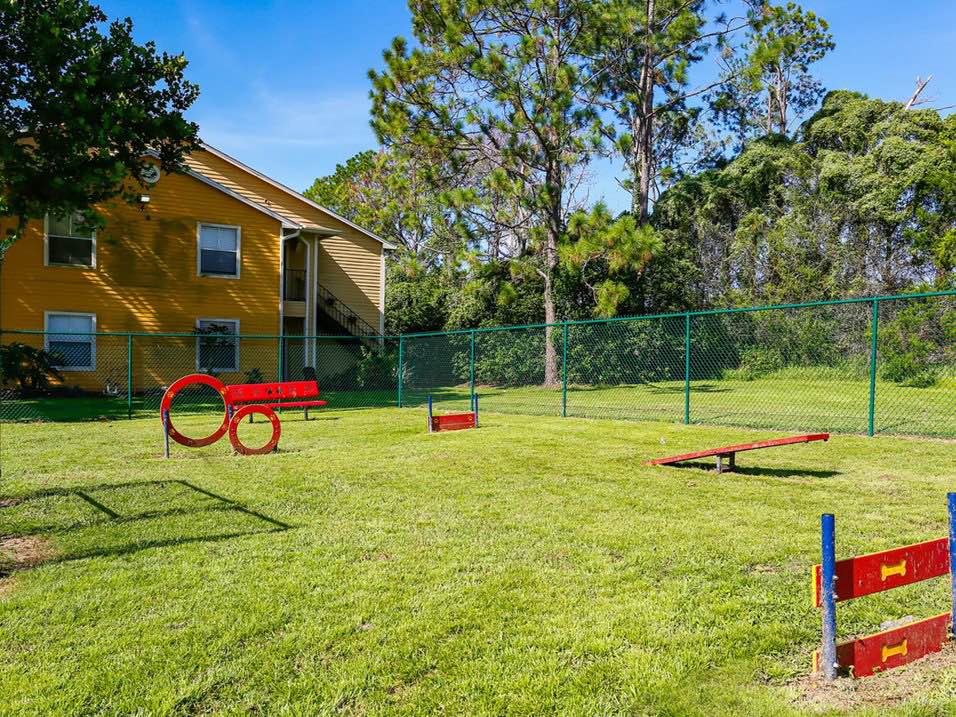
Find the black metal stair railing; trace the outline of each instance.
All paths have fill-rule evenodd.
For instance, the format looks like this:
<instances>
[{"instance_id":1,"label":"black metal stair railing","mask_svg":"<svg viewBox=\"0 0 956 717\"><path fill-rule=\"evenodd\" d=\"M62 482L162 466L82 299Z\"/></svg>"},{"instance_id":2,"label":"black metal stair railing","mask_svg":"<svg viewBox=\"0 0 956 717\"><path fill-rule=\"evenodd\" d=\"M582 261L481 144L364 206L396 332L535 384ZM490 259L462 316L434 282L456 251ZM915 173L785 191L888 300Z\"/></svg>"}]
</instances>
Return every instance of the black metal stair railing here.
<instances>
[{"instance_id":1,"label":"black metal stair railing","mask_svg":"<svg viewBox=\"0 0 956 717\"><path fill-rule=\"evenodd\" d=\"M318 283L318 300L317 310L323 314L352 335L368 337L374 337L380 334L379 330L368 323L356 312L335 296L332 292Z\"/></svg>"}]
</instances>

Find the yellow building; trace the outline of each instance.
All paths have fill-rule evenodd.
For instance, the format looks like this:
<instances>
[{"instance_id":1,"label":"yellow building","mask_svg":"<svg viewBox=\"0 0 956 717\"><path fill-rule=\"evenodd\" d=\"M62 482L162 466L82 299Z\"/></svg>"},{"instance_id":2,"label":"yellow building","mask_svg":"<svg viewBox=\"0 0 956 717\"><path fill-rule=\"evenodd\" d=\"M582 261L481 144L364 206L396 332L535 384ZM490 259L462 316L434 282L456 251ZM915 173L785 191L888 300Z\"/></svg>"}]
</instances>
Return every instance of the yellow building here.
<instances>
[{"instance_id":1,"label":"yellow building","mask_svg":"<svg viewBox=\"0 0 956 717\"><path fill-rule=\"evenodd\" d=\"M279 357L276 339L211 340L190 335L205 332L263 336L358 335L381 334L384 327L385 252L394 247L388 242L218 150L207 145L187 159L188 173L150 175L139 207L118 200L97 208L106 219L104 228L86 232L73 217L50 217L30 223L23 237L6 254L0 279L0 324L3 344L16 340L48 347L63 363L64 383L92 390L109 389L110 384L126 385L126 337L82 335L86 332L156 332L184 334L178 338L135 338L134 386L166 384L175 375L201 369L222 374L227 381L256 368L267 378L276 376ZM316 342L305 339L283 343L300 367L318 365ZM10 334L10 330L45 331L45 335Z\"/></svg>"}]
</instances>

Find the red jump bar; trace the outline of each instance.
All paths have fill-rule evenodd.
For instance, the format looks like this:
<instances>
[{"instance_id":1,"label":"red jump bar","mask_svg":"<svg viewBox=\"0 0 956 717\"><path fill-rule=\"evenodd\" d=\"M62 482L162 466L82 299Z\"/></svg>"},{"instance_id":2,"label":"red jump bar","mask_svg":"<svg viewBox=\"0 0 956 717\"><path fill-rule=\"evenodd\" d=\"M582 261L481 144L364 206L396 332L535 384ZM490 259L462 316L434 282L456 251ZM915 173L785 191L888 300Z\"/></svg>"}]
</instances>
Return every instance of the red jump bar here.
<instances>
[{"instance_id":1,"label":"red jump bar","mask_svg":"<svg viewBox=\"0 0 956 717\"><path fill-rule=\"evenodd\" d=\"M842 669L852 669L853 676L857 678L869 676L877 672L910 663L927 655L941 650L948 638L949 613L944 613L933 617L906 624L902 626L864 637L839 643L837 647L837 661ZM813 653L813 668L816 673L820 666L820 650Z\"/></svg>"},{"instance_id":2,"label":"red jump bar","mask_svg":"<svg viewBox=\"0 0 956 717\"><path fill-rule=\"evenodd\" d=\"M819 441L826 441L830 438L828 432L820 434L810 434L727 446L668 457L651 460L646 462L647 465L667 465L679 463L699 458L714 456L718 457L717 466L717 473L722 472L723 468L722 458L728 457L731 471L735 466L735 453L766 448Z\"/></svg>"},{"instance_id":3,"label":"red jump bar","mask_svg":"<svg viewBox=\"0 0 956 717\"><path fill-rule=\"evenodd\" d=\"M432 417L432 432L467 429L478 427L477 426L474 412L468 412L470 413L437 415Z\"/></svg>"},{"instance_id":4,"label":"red jump bar","mask_svg":"<svg viewBox=\"0 0 956 717\"><path fill-rule=\"evenodd\" d=\"M840 560L835 563L835 581L834 588L836 601L848 600L949 574L950 570L948 547L948 537ZM814 607L822 607L821 586L822 566L818 564L812 568Z\"/></svg>"}]
</instances>

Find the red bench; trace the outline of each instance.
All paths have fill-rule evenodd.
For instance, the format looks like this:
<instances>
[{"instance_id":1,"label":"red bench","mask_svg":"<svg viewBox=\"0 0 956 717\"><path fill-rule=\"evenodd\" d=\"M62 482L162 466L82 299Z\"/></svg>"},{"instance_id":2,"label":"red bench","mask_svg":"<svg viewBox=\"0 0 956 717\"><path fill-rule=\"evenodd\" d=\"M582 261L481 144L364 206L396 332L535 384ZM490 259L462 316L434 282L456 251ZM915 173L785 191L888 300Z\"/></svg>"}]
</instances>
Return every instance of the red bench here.
<instances>
[{"instance_id":1,"label":"red bench","mask_svg":"<svg viewBox=\"0 0 956 717\"><path fill-rule=\"evenodd\" d=\"M728 470L732 470L736 467L735 454L739 452L822 440L827 441L830 435L826 433L820 434L810 434L743 444L738 444L646 461L646 465L667 465L679 463L703 457L716 456L717 460L716 470L719 475L723 470L723 458L729 458Z\"/></svg>"},{"instance_id":2,"label":"red bench","mask_svg":"<svg viewBox=\"0 0 956 717\"><path fill-rule=\"evenodd\" d=\"M270 408L303 408L306 421L308 418L308 408L328 405L325 400L315 400L320 392L316 381L292 381L284 382L230 385L226 387L225 402L230 416L239 407L244 404L264 405ZM250 423L254 416L249 413Z\"/></svg>"}]
</instances>

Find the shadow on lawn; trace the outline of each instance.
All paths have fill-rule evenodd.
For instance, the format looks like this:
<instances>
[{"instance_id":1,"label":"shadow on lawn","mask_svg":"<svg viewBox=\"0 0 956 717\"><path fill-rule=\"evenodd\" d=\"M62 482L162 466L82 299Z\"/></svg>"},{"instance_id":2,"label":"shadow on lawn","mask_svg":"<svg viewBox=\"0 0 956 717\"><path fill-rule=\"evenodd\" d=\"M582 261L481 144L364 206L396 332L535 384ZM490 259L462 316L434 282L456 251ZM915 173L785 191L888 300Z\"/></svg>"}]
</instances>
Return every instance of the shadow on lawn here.
<instances>
[{"instance_id":1,"label":"shadow on lawn","mask_svg":"<svg viewBox=\"0 0 956 717\"><path fill-rule=\"evenodd\" d=\"M92 557L125 555L145 549L208 542L217 542L247 536L280 532L294 528L288 524L182 479L135 481L39 491L18 497L3 509L9 519L13 511L22 512L20 529L6 537L33 535L63 535L93 529L98 532L84 537L96 544L85 546L82 539L75 548L52 556L44 562L65 562ZM90 519L88 509L83 517L77 516L77 505L66 502L75 497L99 518ZM59 519L36 523L30 520L31 513L46 517L60 512ZM159 502L167 507L153 508Z\"/></svg>"},{"instance_id":2,"label":"shadow on lawn","mask_svg":"<svg viewBox=\"0 0 956 717\"><path fill-rule=\"evenodd\" d=\"M742 466L738 464L733 470L725 469L724 474L751 476L785 478L796 477L831 478L842 474L838 471L797 468L769 468L750 466ZM683 463L669 465L668 468L704 470L715 474L715 463L699 461L688 461Z\"/></svg>"}]
</instances>

